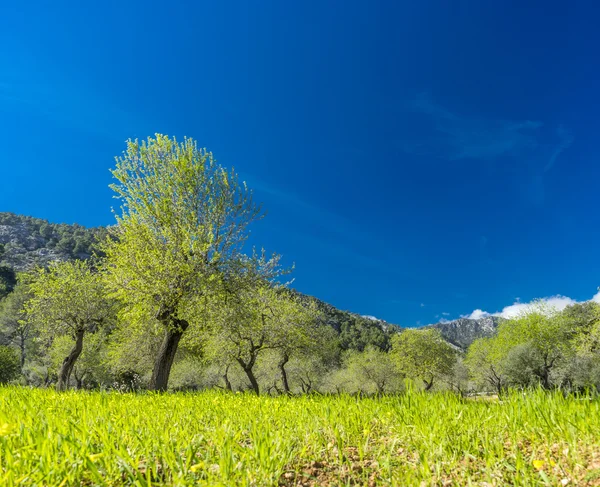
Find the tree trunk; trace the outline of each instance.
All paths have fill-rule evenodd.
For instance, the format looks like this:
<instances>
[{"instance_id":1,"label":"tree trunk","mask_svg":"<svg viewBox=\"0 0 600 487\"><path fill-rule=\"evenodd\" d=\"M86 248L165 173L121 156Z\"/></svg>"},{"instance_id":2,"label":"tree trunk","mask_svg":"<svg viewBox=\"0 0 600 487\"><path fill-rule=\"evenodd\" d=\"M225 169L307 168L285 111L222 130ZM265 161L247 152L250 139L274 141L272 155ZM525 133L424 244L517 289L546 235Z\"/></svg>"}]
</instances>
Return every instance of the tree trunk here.
<instances>
[{"instance_id":1,"label":"tree trunk","mask_svg":"<svg viewBox=\"0 0 600 487\"><path fill-rule=\"evenodd\" d=\"M289 361L289 356L286 354L284 354L281 360L278 364L279 370L280 370L283 387L286 394L291 394L291 391L289 385L287 373L285 366Z\"/></svg>"},{"instance_id":2,"label":"tree trunk","mask_svg":"<svg viewBox=\"0 0 600 487\"><path fill-rule=\"evenodd\" d=\"M19 346L20 348L20 365L21 375L23 372L26 355L25 346L25 338L21 334Z\"/></svg>"},{"instance_id":3,"label":"tree trunk","mask_svg":"<svg viewBox=\"0 0 600 487\"><path fill-rule=\"evenodd\" d=\"M85 374L85 373L80 376L77 375L76 370L75 372L76 388L77 390L81 390L83 386L83 381Z\"/></svg>"},{"instance_id":4,"label":"tree trunk","mask_svg":"<svg viewBox=\"0 0 600 487\"><path fill-rule=\"evenodd\" d=\"M68 388L70 377L75 363L82 351L83 347L84 328L76 331L76 341L74 346L67 357L63 361L59 374L57 386L57 390L62 391Z\"/></svg>"},{"instance_id":5,"label":"tree trunk","mask_svg":"<svg viewBox=\"0 0 600 487\"><path fill-rule=\"evenodd\" d=\"M170 372L182 335L189 326L188 322L184 320L169 320L172 324L177 325L173 327L168 326L155 363L149 387L150 390L165 392L167 389Z\"/></svg>"},{"instance_id":6,"label":"tree trunk","mask_svg":"<svg viewBox=\"0 0 600 487\"><path fill-rule=\"evenodd\" d=\"M224 383L225 381L225 389L232 392L233 390L232 385L228 377L228 374L229 366L228 364L223 375Z\"/></svg>"},{"instance_id":7,"label":"tree trunk","mask_svg":"<svg viewBox=\"0 0 600 487\"><path fill-rule=\"evenodd\" d=\"M251 387L257 396L260 394L259 385L255 376L252 369L252 365L246 364L243 360L238 358L238 362L241 366L246 374L251 384Z\"/></svg>"}]
</instances>

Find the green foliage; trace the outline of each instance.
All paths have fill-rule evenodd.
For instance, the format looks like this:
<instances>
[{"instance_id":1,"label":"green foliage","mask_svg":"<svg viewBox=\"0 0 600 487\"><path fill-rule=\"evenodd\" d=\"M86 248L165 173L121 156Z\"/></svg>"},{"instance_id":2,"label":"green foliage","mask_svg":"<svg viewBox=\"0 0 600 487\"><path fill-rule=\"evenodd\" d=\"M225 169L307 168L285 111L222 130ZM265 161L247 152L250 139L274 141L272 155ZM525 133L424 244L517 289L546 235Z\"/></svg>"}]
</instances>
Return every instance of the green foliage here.
<instances>
[{"instance_id":1,"label":"green foliage","mask_svg":"<svg viewBox=\"0 0 600 487\"><path fill-rule=\"evenodd\" d=\"M10 293L13 289L16 284L16 274L13 269L9 266L1 263L5 254L5 248L4 244L0 243L0 299L1 299Z\"/></svg>"},{"instance_id":2,"label":"green foliage","mask_svg":"<svg viewBox=\"0 0 600 487\"><path fill-rule=\"evenodd\" d=\"M4 384L13 380L19 376L20 367L18 353L12 348L4 345L0 345L0 384Z\"/></svg>"},{"instance_id":3,"label":"green foliage","mask_svg":"<svg viewBox=\"0 0 600 487\"><path fill-rule=\"evenodd\" d=\"M39 269L32 274L29 287L32 297L25 306L29 320L39 326L41 334L51 340L62 340L64 336L73 340L73 347L63 360L58 375L57 388L62 389L68 388L75 365L84 349L84 335L96 332L103 327L108 326L114 319L115 304L107 297L99 275L85 261L72 261L52 264L49 269ZM76 371L75 377L79 384Z\"/></svg>"},{"instance_id":4,"label":"green foliage","mask_svg":"<svg viewBox=\"0 0 600 487\"><path fill-rule=\"evenodd\" d=\"M504 367L504 357L503 353L498 346L498 341L494 338L481 338L474 341L469 348L465 359L465 363L471 375L479 386L485 389L489 386L493 390L498 393L501 393L507 385L507 379Z\"/></svg>"},{"instance_id":5,"label":"green foliage","mask_svg":"<svg viewBox=\"0 0 600 487\"><path fill-rule=\"evenodd\" d=\"M391 353L398 368L410 378L419 379L423 382L427 390L431 389L436 381L442 380L450 375L457 359L457 355L454 349L443 339L439 330L431 328L429 329L407 329L392 338L392 349Z\"/></svg>"},{"instance_id":6,"label":"green foliage","mask_svg":"<svg viewBox=\"0 0 600 487\"><path fill-rule=\"evenodd\" d=\"M193 139L185 139L183 143L159 134L143 142L128 140L126 152L117 161L113 174L117 182L111 186L123 203L122 214L118 219L118 225L112 229L115 238L106 240L104 246L107 257L107 281L114 295L144 316L155 316L165 312L181 317L188 316L190 309L218 275L219 267L236 256L247 235L246 226L260 216L260 208L254 205L251 193L233 171L228 172L216 163L211 153L198 148Z\"/></svg>"},{"instance_id":7,"label":"green foliage","mask_svg":"<svg viewBox=\"0 0 600 487\"><path fill-rule=\"evenodd\" d=\"M376 347L368 347L361 352L349 349L345 354L343 360L343 368L333 374L330 378L329 387L337 392L344 392L370 394L380 394L397 392L402 389L402 376L389 353L382 351Z\"/></svg>"},{"instance_id":8,"label":"green foliage","mask_svg":"<svg viewBox=\"0 0 600 487\"><path fill-rule=\"evenodd\" d=\"M28 285L22 281L17 284L12 293L8 295L0 305L0 335L3 343L9 344L19 349L21 355L20 360L21 369L24 366L26 358L28 352L33 352L35 347L33 342L36 332L31 321L27 320L25 305L31 297L31 295Z\"/></svg>"},{"instance_id":9,"label":"green foliage","mask_svg":"<svg viewBox=\"0 0 600 487\"><path fill-rule=\"evenodd\" d=\"M95 332L99 328L107 324L113 319L114 303L106 298L105 291L99 273L94 270L84 261L75 260L67 262L54 263L47 269L38 269L32 273L28 291L32 294L32 299L27 302L26 308L29 319L39 326L42 332L51 336L67 334L73 337L77 331Z\"/></svg>"}]
</instances>

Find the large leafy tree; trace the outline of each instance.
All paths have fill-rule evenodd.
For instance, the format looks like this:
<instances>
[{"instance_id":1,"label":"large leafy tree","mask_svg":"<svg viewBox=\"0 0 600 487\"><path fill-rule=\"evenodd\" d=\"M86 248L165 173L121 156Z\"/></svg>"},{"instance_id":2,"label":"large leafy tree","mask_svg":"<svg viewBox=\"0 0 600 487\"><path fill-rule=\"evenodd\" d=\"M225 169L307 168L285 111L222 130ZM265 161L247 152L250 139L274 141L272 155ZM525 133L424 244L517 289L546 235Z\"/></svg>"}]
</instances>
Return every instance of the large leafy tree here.
<instances>
[{"instance_id":1,"label":"large leafy tree","mask_svg":"<svg viewBox=\"0 0 600 487\"><path fill-rule=\"evenodd\" d=\"M511 360L505 363L516 370L522 370L526 366L530 369L532 374L544 388L551 388L553 383L551 374L560 366L573 355L572 339L573 335L573 328L569 320L565 320L559 313L540 302L535 304L532 308L525 313L513 319L504 321L499 327L497 336L493 339L498 354ZM522 386L522 379L516 380Z\"/></svg>"},{"instance_id":2,"label":"large leafy tree","mask_svg":"<svg viewBox=\"0 0 600 487\"><path fill-rule=\"evenodd\" d=\"M61 363L58 378L57 388L62 391L68 387L73 368L82 352L86 333L93 333L110 322L114 315L114 303L107 299L99 274L86 262L77 260L52 264L47 270L40 267L35 273L29 287L32 297L26 304L28 319L41 329L42 333L50 337L51 339L66 335L72 340L72 347Z\"/></svg>"},{"instance_id":3,"label":"large leafy tree","mask_svg":"<svg viewBox=\"0 0 600 487\"><path fill-rule=\"evenodd\" d=\"M455 351L443 338L438 329L427 329L423 330L407 329L392 337L392 355L400 371L412 378L417 378L423 381L425 390L430 390L436 381L450 374L458 356Z\"/></svg>"},{"instance_id":4,"label":"large leafy tree","mask_svg":"<svg viewBox=\"0 0 600 487\"><path fill-rule=\"evenodd\" d=\"M122 212L103 247L107 264L106 281L113 294L126 305L131 320L139 322L158 322L164 331L164 337L156 357L149 389L164 391L167 387L170 371L182 336L191 325L202 326L202 316L197 313L212 285L219 280L224 268L237 259L248 234L247 226L261 216L261 208L254 203L251 192L233 170L229 171L217 164L211 153L199 148L194 140L186 138L183 142L158 134L146 141L128 140L126 151L118 158L112 173L117 182L111 186L122 203Z\"/></svg>"}]
</instances>

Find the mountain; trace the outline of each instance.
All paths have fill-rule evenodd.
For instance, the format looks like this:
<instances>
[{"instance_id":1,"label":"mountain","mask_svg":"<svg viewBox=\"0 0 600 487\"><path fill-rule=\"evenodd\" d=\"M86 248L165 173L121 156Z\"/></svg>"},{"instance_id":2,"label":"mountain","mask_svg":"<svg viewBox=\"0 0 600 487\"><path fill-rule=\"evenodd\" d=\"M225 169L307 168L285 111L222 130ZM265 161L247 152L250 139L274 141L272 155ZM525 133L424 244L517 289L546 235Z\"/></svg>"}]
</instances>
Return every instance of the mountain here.
<instances>
[{"instance_id":1,"label":"mountain","mask_svg":"<svg viewBox=\"0 0 600 487\"><path fill-rule=\"evenodd\" d=\"M25 271L37 265L45 266L52 261L63 261L75 258L86 259L90 257L94 251L96 242L108 233L104 227L88 228L75 224L53 224L45 220L6 212L0 212L0 243L4 248L3 262L17 271Z\"/></svg>"},{"instance_id":2,"label":"mountain","mask_svg":"<svg viewBox=\"0 0 600 487\"><path fill-rule=\"evenodd\" d=\"M466 350L473 341L479 338L493 336L496 331L501 318L493 316L489 316L478 319L461 318L456 320L442 322L435 324L429 325L425 328L435 328L439 329L443 337L449 342L462 350Z\"/></svg>"},{"instance_id":3,"label":"mountain","mask_svg":"<svg viewBox=\"0 0 600 487\"><path fill-rule=\"evenodd\" d=\"M338 339L342 350L352 349L361 351L368 346L374 346L386 351L390 349L391 344L390 341L393 334L403 330L398 326L375 318L363 316L355 313L341 310L315 297L299 293L302 298L315 304L317 308L324 317L324 321L338 333Z\"/></svg>"},{"instance_id":4,"label":"mountain","mask_svg":"<svg viewBox=\"0 0 600 487\"><path fill-rule=\"evenodd\" d=\"M0 212L0 271L8 266L18 272L28 270L38 265L46 266L53 261L64 261L75 258L87 259L94 253L97 241L104 238L108 232L105 227L88 228L75 224L54 224L42 219L5 212ZM361 350L368 346L375 346L385 350L389 349L391 336L403 329L398 326L375 318L341 310L312 296L302 295L308 301L312 301L323 314L326 323L337 332L341 348ZM476 320L460 319L427 326L439 329L445 339L464 351L475 339L492 335L498 326L498 317L487 317ZM2 257L2 246L4 253Z\"/></svg>"}]
</instances>

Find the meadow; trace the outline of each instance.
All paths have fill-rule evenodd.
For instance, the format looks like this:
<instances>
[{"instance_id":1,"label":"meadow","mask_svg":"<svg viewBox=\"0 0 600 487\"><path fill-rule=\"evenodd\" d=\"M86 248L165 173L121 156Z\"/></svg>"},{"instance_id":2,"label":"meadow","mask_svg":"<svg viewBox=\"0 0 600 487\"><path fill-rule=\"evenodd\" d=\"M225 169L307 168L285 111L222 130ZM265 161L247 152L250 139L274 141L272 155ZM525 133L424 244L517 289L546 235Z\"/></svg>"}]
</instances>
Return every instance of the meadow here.
<instances>
[{"instance_id":1,"label":"meadow","mask_svg":"<svg viewBox=\"0 0 600 487\"><path fill-rule=\"evenodd\" d=\"M498 401L464 399L449 393L410 392L395 396L372 397L334 396L270 397L214 392L159 394L154 393L128 394L109 392L57 392L50 390L4 387L0 389L0 485L70 486L75 485L239 485L246 486L339 485L482 485L600 485L600 401L540 391L512 393Z\"/></svg>"}]
</instances>

